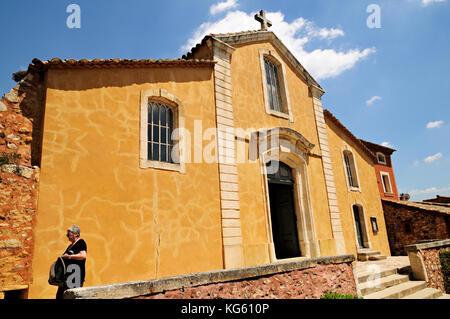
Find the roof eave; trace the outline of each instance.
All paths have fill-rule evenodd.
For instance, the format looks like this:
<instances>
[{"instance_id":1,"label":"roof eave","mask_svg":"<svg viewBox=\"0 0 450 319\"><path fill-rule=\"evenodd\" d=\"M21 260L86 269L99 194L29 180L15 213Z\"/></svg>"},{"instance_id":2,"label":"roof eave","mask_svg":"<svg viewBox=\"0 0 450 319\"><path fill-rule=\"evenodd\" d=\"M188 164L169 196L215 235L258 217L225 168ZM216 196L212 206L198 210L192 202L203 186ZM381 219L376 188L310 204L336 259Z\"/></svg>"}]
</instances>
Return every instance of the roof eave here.
<instances>
[{"instance_id":1,"label":"roof eave","mask_svg":"<svg viewBox=\"0 0 450 319\"><path fill-rule=\"evenodd\" d=\"M134 68L157 67L207 67L214 66L216 62L211 60L203 59L193 59L189 60L177 59L156 60L152 59L102 59L104 60L98 59L91 60L85 59L78 60L72 59L62 60L58 58L45 61L41 61L38 59L34 59L33 62L34 66L44 70L53 69L83 69L85 68L90 69L113 68Z\"/></svg>"},{"instance_id":2,"label":"roof eave","mask_svg":"<svg viewBox=\"0 0 450 319\"><path fill-rule=\"evenodd\" d=\"M373 162L375 163L377 162L377 158L375 154L359 139L351 133L351 131L344 126L329 110L325 109L323 110L325 118L327 118L339 128L360 147L362 151L366 153Z\"/></svg>"},{"instance_id":3,"label":"roof eave","mask_svg":"<svg viewBox=\"0 0 450 319\"><path fill-rule=\"evenodd\" d=\"M389 156L390 155L398 150L394 149L382 145L367 141L360 139L368 148L372 147L378 150L381 150L385 152L389 153Z\"/></svg>"}]
</instances>

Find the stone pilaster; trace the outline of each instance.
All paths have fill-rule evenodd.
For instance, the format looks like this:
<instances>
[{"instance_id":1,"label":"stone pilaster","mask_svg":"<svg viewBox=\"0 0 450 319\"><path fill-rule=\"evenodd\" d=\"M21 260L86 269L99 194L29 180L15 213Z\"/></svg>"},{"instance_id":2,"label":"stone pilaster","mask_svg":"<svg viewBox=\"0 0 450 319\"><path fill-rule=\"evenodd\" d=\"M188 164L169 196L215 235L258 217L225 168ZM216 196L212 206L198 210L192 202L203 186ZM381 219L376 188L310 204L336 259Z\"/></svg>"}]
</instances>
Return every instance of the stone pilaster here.
<instances>
[{"instance_id":1,"label":"stone pilaster","mask_svg":"<svg viewBox=\"0 0 450 319\"><path fill-rule=\"evenodd\" d=\"M327 191L329 210L330 208L330 214L332 230L336 245L336 252L338 255L345 254L346 249L345 244L340 216L340 214L333 171L326 127L323 111L321 96L323 95L324 91L313 86L311 88L311 92L313 99L314 109L317 129L318 133L320 149L322 153L322 161Z\"/></svg>"},{"instance_id":2,"label":"stone pilaster","mask_svg":"<svg viewBox=\"0 0 450 319\"><path fill-rule=\"evenodd\" d=\"M224 268L235 268L244 266L242 243L242 236L240 216L239 188L238 183L238 172L236 162L236 154L234 118L232 100L231 61L231 54L235 51L232 47L215 38L212 42L213 59L216 63L214 70L217 133L218 159L220 185L222 225L223 251L224 257Z\"/></svg>"}]
</instances>

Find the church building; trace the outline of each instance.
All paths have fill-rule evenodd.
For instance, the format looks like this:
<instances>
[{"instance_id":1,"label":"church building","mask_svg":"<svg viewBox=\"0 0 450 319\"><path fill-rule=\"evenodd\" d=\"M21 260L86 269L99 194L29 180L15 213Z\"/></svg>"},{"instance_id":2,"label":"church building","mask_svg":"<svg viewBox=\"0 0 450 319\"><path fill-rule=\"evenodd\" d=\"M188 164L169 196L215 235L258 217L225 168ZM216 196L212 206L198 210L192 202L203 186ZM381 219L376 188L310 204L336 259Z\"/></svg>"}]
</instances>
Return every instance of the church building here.
<instances>
[{"instance_id":1,"label":"church building","mask_svg":"<svg viewBox=\"0 0 450 319\"><path fill-rule=\"evenodd\" d=\"M321 104L324 90L272 31L267 28L271 25L262 12L258 17L261 22L261 30L222 34L210 34L180 59L170 60L35 60L21 80L31 77L39 82L38 107L23 116L32 118L32 142L18 145L18 149L28 146L28 161L20 164L39 171L36 187L36 210L31 225L32 247L30 251L29 274L22 282L30 298L54 298L57 288L48 284L49 266L67 248L66 228L75 224L81 227L81 236L87 243L86 286L159 278L176 275L273 263L282 260L361 253L376 251L389 257L390 252L376 172L377 156ZM12 143L6 133L0 152Z\"/></svg>"}]
</instances>

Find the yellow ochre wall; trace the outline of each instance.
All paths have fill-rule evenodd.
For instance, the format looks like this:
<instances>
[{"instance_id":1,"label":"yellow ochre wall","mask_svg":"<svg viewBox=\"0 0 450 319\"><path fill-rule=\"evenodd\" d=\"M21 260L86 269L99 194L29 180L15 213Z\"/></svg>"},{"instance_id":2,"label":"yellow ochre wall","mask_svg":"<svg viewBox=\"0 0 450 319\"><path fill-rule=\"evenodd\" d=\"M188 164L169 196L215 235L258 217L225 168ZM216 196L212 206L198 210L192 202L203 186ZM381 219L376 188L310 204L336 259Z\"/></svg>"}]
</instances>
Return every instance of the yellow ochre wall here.
<instances>
[{"instance_id":1,"label":"yellow ochre wall","mask_svg":"<svg viewBox=\"0 0 450 319\"><path fill-rule=\"evenodd\" d=\"M233 94L232 98L235 128L244 130L280 127L288 127L302 134L307 140L316 145L312 151L318 153L319 145L312 99L309 95L308 86L294 71L273 45L269 43L257 43L237 47L232 56L231 65L231 71ZM264 204L263 177L261 179L260 164L258 160L254 163L238 163L240 210L243 241L244 261L246 266L261 264L270 262L268 246L268 230L266 225L268 218ZM266 49L274 51L283 61L286 74L286 79L290 97L291 110L293 115L293 123L286 119L267 114L265 109L259 53L259 49ZM311 203L314 216L314 225L322 256L328 256L337 254L332 233L325 182L321 159L316 157L310 157L307 169Z\"/></svg>"},{"instance_id":2,"label":"yellow ochre wall","mask_svg":"<svg viewBox=\"0 0 450 319\"><path fill-rule=\"evenodd\" d=\"M55 298L57 288L47 283L50 264L65 250L69 243L65 236L67 227L77 223L81 228L81 236L87 243L86 286L156 278L223 268L219 185L217 164L187 163L185 174L173 171L140 168L140 91L164 89L181 100L185 111L185 127L193 133L195 119L202 119L203 127L215 127L214 92L212 67L196 68L170 68L49 70L48 75L40 185L33 266L33 283L30 287L29 298Z\"/></svg>"},{"instance_id":3,"label":"yellow ochre wall","mask_svg":"<svg viewBox=\"0 0 450 319\"><path fill-rule=\"evenodd\" d=\"M380 251L382 255L390 256L390 251L382 206L375 173L374 165L371 159L361 149L354 141L332 122L326 118L327 130L329 141L329 145L337 192L337 197L341 215L341 220L344 233L346 249L347 253L357 255L357 243L355 225L353 214L352 205L356 204L362 206L365 219L365 225L371 246L371 250L376 251ZM343 157L343 153L345 145L352 151L356 164L360 191L348 190ZM370 217L376 217L379 230L376 234L373 231L370 222Z\"/></svg>"},{"instance_id":4,"label":"yellow ochre wall","mask_svg":"<svg viewBox=\"0 0 450 319\"><path fill-rule=\"evenodd\" d=\"M217 163L187 163L185 173L155 169L141 169L139 165L140 149L140 97L142 91L164 89L178 98L183 104L186 129L191 133L191 154L194 154L194 120L202 120L202 130L216 127L213 71L211 67L193 68L165 68L107 69L83 69L49 70L48 75L41 172L33 265L33 283L30 288L30 298L55 298L56 288L47 284L49 266L69 244L65 235L67 227L77 223L81 228L81 236L88 244L87 270L85 286L159 278L174 275L221 269L224 265L222 240L219 171ZM257 43L236 47L231 60L232 97L235 128L244 130L280 127L288 127L300 133L315 146L312 151L316 156L309 156L307 165L308 185L315 232L322 257L336 255L336 246L333 238L329 207L312 98L309 94L308 85L299 77L273 45L269 43ZM340 153L346 137L328 128L330 148L347 253L356 253L356 243L351 206L352 201L360 200L368 217L376 215L380 231L377 235L369 234L373 248L389 256L389 250L379 194L373 167L356 151L358 170L363 193L348 193ZM267 207L259 161L253 162L237 163L244 266L270 263ZM273 50L283 60L293 121L267 114L265 109L259 49ZM248 155L248 141L237 140L243 144ZM203 140L203 147L211 143Z\"/></svg>"}]
</instances>

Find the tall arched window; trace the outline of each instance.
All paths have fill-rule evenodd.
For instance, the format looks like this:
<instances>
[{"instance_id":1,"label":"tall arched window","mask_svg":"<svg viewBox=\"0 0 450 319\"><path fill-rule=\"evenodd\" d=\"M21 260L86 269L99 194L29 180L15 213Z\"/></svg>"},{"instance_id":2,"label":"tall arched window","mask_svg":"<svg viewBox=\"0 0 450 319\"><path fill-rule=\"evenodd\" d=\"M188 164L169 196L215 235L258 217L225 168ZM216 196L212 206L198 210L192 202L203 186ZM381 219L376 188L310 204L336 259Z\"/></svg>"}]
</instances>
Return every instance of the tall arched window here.
<instances>
[{"instance_id":1,"label":"tall arched window","mask_svg":"<svg viewBox=\"0 0 450 319\"><path fill-rule=\"evenodd\" d=\"M159 89L149 89L141 91L140 108L140 132L139 136L140 148L139 158L140 168L145 169L151 168L165 170L176 171L185 174L185 161L183 155L184 143L180 142L184 140L183 125L184 107L182 101L164 89Z\"/></svg>"},{"instance_id":2,"label":"tall arched window","mask_svg":"<svg viewBox=\"0 0 450 319\"><path fill-rule=\"evenodd\" d=\"M344 161L345 168L348 182L350 188L359 188L359 184L356 169L355 161L352 152L348 151L344 151L343 153Z\"/></svg>"},{"instance_id":3,"label":"tall arched window","mask_svg":"<svg viewBox=\"0 0 450 319\"><path fill-rule=\"evenodd\" d=\"M289 93L286 78L286 72L284 64L285 62L279 57L277 55L275 51L264 49L260 49L259 53L264 101L264 106L267 114L288 120L293 123L293 116L291 112Z\"/></svg>"},{"instance_id":4,"label":"tall arched window","mask_svg":"<svg viewBox=\"0 0 450 319\"><path fill-rule=\"evenodd\" d=\"M172 109L166 105L158 102L150 101L148 104L148 118L147 122L148 126L147 132L148 132L147 138L148 142L147 153L147 160L154 161L173 163L173 160L171 155L173 147L172 135L174 124L174 118Z\"/></svg>"},{"instance_id":5,"label":"tall arched window","mask_svg":"<svg viewBox=\"0 0 450 319\"><path fill-rule=\"evenodd\" d=\"M280 81L278 69L276 65L271 60L266 57L264 60L266 75L266 79L268 95L270 109L276 111L281 112L285 112L282 101Z\"/></svg>"}]
</instances>

